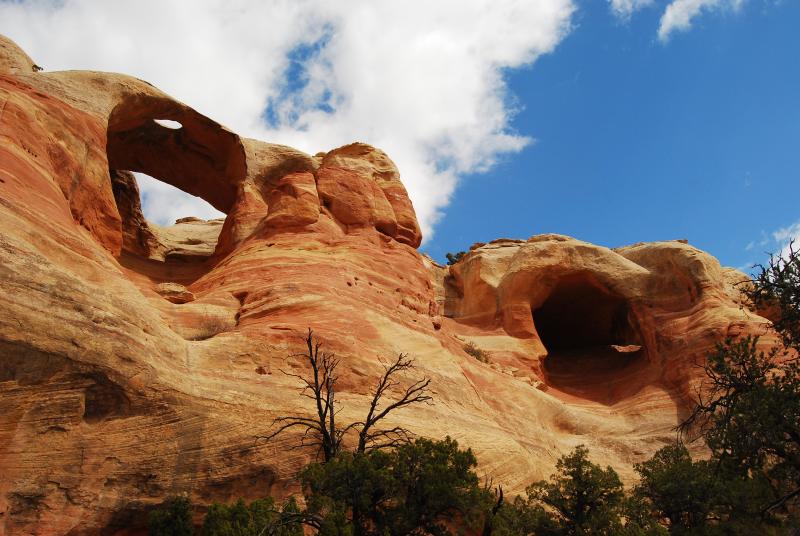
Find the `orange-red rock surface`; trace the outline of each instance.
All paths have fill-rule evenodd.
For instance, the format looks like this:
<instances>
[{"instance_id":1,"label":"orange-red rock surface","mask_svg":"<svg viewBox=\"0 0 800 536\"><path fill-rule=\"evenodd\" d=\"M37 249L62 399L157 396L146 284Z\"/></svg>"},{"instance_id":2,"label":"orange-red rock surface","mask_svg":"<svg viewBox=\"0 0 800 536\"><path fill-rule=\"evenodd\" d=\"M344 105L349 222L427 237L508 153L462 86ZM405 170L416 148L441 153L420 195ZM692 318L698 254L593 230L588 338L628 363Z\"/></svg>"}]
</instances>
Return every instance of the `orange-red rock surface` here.
<instances>
[{"instance_id":1,"label":"orange-red rock surface","mask_svg":"<svg viewBox=\"0 0 800 536\"><path fill-rule=\"evenodd\" d=\"M147 509L171 495L186 493L198 504L297 491L292 477L311 453L290 449L297 439L289 435L267 445L255 441L278 415L304 410L296 382L279 371L303 372L302 363L289 355L301 349L299 336L310 326L341 360L342 420L359 416L383 360L407 351L431 380L436 403L396 413L395 419L418 434L438 438L449 434L476 451L481 471L514 492L551 472L556 458L579 443L586 444L597 461L613 465L628 479L631 466L674 437L673 428L690 405L699 362L720 337L762 331L767 321L741 307L735 285L744 275L721 267L713 257L681 241L640 244L612 250L558 235L535 236L525 241L500 240L474 248L454 267L441 267L416 251L422 239L413 208L394 164L381 150L358 143L311 156L291 148L243 138L142 81L124 75L88 72L36 72L30 58L8 39L0 38L0 405L0 534L87 534L137 531ZM142 217L136 185L128 171L143 172L199 196L227 214L225 221L188 219L161 229ZM463 351L469 341L487 353L490 363L480 362ZM180 129L163 128L155 119L178 121Z\"/></svg>"}]
</instances>

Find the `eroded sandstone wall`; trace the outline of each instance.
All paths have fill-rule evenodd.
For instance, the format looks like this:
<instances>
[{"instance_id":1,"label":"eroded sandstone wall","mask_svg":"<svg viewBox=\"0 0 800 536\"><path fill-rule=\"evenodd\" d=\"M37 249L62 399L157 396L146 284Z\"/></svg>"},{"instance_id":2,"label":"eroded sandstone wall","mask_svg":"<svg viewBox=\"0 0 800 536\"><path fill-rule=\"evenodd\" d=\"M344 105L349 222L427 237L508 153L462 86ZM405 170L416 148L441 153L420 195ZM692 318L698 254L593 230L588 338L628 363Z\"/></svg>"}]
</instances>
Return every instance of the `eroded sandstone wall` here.
<instances>
[{"instance_id":1,"label":"eroded sandstone wall","mask_svg":"<svg viewBox=\"0 0 800 536\"><path fill-rule=\"evenodd\" d=\"M198 504L297 492L293 476L312 454L292 447L298 439L289 435L267 445L256 441L276 416L303 409L296 382L280 370L303 373L302 362L289 356L301 349L300 337L310 325L329 349L341 357L342 420L359 416L384 360L405 351L431 380L436 403L395 414L395 421L426 437L452 436L477 451L481 471L513 493L551 472L556 458L579 443L587 444L596 460L613 465L629 479L630 467L670 440L698 379L693 367L722 335L763 332L766 320L742 308L734 284L743 275L721 267L713 257L682 242L658 242L612 250L554 234L478 246L454 267L441 267L418 253L421 236L413 208L394 164L384 152L359 142L312 156L291 148L243 138L142 81L122 75L85 72L35 72L32 61L9 40L0 37L0 405L0 533L85 534L141 529L147 510L172 495L186 493ZM164 229L145 221L128 171L141 171L202 197L228 215L224 222L188 219ZM488 353L490 363L479 362L463 350L470 341ZM178 121L180 129L165 129L155 119Z\"/></svg>"}]
</instances>

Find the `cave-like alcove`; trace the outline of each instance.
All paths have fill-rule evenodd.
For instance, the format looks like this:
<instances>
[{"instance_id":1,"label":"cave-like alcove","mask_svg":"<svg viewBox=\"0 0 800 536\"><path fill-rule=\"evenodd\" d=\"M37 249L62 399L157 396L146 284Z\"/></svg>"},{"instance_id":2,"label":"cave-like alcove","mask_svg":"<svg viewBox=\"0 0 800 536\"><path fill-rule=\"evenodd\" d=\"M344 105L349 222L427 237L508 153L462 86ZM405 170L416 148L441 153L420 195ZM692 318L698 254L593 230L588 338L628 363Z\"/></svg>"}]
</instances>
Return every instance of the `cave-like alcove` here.
<instances>
[{"instance_id":1,"label":"cave-like alcove","mask_svg":"<svg viewBox=\"0 0 800 536\"><path fill-rule=\"evenodd\" d=\"M565 392L604 403L612 403L623 395L619 382L626 382L630 388L630 374L645 364L641 338L628 301L623 297L609 290L588 273L580 273L561 278L543 303L533 311L534 322L540 338L547 351L543 364L547 383Z\"/></svg>"},{"instance_id":2,"label":"cave-like alcove","mask_svg":"<svg viewBox=\"0 0 800 536\"><path fill-rule=\"evenodd\" d=\"M555 352L590 347L633 344L633 332L628 320L629 312L626 300L606 290L589 275L582 274L562 278L542 305L534 311L534 321L539 335L548 352Z\"/></svg>"}]
</instances>

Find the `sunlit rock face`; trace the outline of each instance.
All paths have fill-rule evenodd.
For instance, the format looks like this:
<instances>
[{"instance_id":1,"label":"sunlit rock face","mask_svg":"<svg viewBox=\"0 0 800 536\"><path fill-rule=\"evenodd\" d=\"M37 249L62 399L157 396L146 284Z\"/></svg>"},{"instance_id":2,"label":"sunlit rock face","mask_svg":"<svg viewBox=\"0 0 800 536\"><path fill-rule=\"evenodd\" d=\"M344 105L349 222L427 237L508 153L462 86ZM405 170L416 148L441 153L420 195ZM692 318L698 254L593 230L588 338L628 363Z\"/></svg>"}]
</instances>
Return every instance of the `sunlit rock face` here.
<instances>
[{"instance_id":1,"label":"sunlit rock face","mask_svg":"<svg viewBox=\"0 0 800 536\"><path fill-rule=\"evenodd\" d=\"M44 534L140 531L148 509L170 496L186 492L196 504L297 492L294 475L313 453L291 448L298 440L290 434L266 445L255 441L276 416L303 410L297 382L280 371L303 373L300 336L310 325L328 349L340 355L341 420L358 417L384 360L405 351L416 359L419 374L430 376L436 403L396 413L393 421L429 438L454 437L477 452L481 471L513 493L551 472L557 456L583 442L597 461L613 465L628 479L631 466L674 437L673 429L691 403L698 372L694 366L722 336L762 332L766 320L741 307L734 284L744 277L682 241L641 244L612 250L554 234L476 246L454 267L441 267L416 251L422 239L411 202L392 161L379 149L357 143L312 156L287 147L241 137L140 80L122 75L90 72L36 72L32 61L10 40L0 42L0 405L0 532ZM202 198L228 215L223 221L186 218L171 227L154 226L143 217L136 182L129 172L143 172ZM481 363L463 351L469 341L488 353L491 362Z\"/></svg>"}]
</instances>

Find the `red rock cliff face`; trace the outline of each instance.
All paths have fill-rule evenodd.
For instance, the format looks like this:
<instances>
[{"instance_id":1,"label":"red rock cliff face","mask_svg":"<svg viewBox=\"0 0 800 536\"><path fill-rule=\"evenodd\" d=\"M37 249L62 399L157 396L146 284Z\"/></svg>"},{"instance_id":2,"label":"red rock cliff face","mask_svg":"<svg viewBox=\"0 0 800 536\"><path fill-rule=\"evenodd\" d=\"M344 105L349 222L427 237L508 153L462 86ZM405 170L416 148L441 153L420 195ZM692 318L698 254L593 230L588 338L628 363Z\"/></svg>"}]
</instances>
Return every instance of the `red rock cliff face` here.
<instances>
[{"instance_id":1,"label":"red rock cliff face","mask_svg":"<svg viewBox=\"0 0 800 536\"><path fill-rule=\"evenodd\" d=\"M313 156L290 148L242 138L140 80L116 74L81 72L34 72L30 59L11 42L0 38L0 405L0 532L44 534L136 531L148 508L175 494L188 493L197 504L296 492L293 476L310 454L288 448L298 441L290 435L267 445L254 442L275 416L298 411L297 384L279 370L304 371L298 359L286 357L300 349L299 337L309 325L341 359L343 420L359 415L384 359L408 351L434 386L435 404L395 414L395 419L418 434L438 438L448 434L476 450L482 471L513 492L550 473L557 456L582 442L597 460L614 465L628 478L631 465L670 440L698 379L693 367L721 336L760 331L767 321L740 307L733 283L743 275L721 267L714 258L680 241L643 244L612 250L553 234L522 241L497 241L474 249L456 267L440 267L415 251L422 239L413 209L393 162L381 151L360 142ZM128 171L141 171L203 198L228 215L224 222L187 219L167 229L149 224L142 215L136 185ZM490 354L490 363L478 362L462 349L470 341ZM179 121L180 129L163 128L154 119Z\"/></svg>"}]
</instances>

